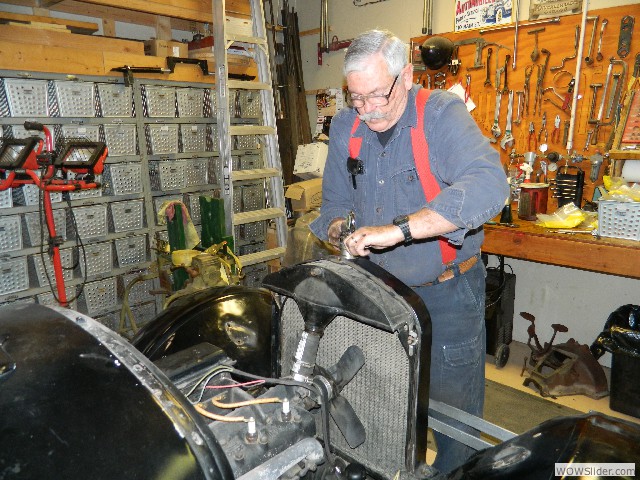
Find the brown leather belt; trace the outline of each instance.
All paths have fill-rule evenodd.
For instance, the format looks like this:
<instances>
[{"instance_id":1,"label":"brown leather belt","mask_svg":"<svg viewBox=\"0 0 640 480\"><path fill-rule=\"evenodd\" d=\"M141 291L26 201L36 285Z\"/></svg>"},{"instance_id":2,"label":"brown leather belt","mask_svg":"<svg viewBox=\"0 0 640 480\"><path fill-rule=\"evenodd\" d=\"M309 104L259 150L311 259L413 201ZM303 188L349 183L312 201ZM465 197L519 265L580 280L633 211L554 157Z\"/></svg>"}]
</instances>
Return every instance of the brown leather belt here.
<instances>
[{"instance_id":1,"label":"brown leather belt","mask_svg":"<svg viewBox=\"0 0 640 480\"><path fill-rule=\"evenodd\" d=\"M440 283L444 282L453 278L457 275L462 275L471 269L477 262L479 257L478 255L474 255L468 259L458 264L457 265L459 273L457 274L453 266L448 266L446 270L439 276L437 277L436 281L428 282L419 286L431 286Z\"/></svg>"}]
</instances>

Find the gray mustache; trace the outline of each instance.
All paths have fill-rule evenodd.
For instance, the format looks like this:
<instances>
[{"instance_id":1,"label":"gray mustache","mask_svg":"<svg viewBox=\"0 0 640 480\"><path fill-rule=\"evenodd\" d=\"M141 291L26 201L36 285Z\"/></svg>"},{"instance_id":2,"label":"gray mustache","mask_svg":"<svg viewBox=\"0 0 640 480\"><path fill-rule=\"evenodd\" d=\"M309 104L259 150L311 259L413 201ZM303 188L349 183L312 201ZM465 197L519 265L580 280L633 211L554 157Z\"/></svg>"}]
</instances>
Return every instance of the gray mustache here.
<instances>
[{"instance_id":1,"label":"gray mustache","mask_svg":"<svg viewBox=\"0 0 640 480\"><path fill-rule=\"evenodd\" d=\"M373 112L362 114L361 114L357 117L362 121L366 122L371 120L380 119L384 118L387 115L379 111L373 111Z\"/></svg>"}]
</instances>

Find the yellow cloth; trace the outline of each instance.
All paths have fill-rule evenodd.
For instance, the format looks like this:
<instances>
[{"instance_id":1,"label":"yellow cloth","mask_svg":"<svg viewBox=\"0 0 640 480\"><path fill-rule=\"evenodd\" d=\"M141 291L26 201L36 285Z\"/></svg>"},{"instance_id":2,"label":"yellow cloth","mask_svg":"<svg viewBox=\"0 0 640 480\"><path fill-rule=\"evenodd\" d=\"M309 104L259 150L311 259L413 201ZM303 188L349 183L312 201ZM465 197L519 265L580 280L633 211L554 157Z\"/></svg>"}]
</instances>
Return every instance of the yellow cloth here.
<instances>
[{"instance_id":1,"label":"yellow cloth","mask_svg":"<svg viewBox=\"0 0 640 480\"><path fill-rule=\"evenodd\" d=\"M184 230L185 233L186 249L192 249L200 243L200 238L191 219L190 215L186 206L183 202L174 200L170 200L163 202L157 214L158 225L165 225L167 222L167 218L172 219L175 214L175 210L176 206L181 208Z\"/></svg>"}]
</instances>

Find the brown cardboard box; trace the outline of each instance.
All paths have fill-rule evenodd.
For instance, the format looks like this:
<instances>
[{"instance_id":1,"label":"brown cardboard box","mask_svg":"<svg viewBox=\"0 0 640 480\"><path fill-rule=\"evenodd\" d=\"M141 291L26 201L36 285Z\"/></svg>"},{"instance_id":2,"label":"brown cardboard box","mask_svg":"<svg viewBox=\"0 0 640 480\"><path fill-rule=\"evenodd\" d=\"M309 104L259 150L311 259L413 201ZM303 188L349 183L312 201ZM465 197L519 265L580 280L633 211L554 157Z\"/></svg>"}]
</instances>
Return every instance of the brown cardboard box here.
<instances>
[{"instance_id":1,"label":"brown cardboard box","mask_svg":"<svg viewBox=\"0 0 640 480\"><path fill-rule=\"evenodd\" d=\"M291 199L292 209L295 211L305 211L320 207L322 203L322 178L316 178L307 180L289 185L284 197Z\"/></svg>"},{"instance_id":2,"label":"brown cardboard box","mask_svg":"<svg viewBox=\"0 0 640 480\"><path fill-rule=\"evenodd\" d=\"M151 39L144 42L144 51L146 55L165 57L173 56L172 57L188 58L188 45L184 43L175 41Z\"/></svg>"}]
</instances>

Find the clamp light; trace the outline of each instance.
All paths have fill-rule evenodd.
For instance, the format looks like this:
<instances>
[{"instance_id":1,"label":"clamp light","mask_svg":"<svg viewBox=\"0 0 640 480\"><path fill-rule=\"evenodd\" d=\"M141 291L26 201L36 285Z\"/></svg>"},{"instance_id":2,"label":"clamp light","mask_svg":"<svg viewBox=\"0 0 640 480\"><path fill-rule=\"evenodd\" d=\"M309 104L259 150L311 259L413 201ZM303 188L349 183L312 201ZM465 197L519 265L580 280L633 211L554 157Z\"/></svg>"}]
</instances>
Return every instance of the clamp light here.
<instances>
[{"instance_id":1,"label":"clamp light","mask_svg":"<svg viewBox=\"0 0 640 480\"><path fill-rule=\"evenodd\" d=\"M103 164L104 160L107 155L107 148L105 142L96 142L73 140L67 142L60 155L57 156L54 161L54 167L81 173L86 173L101 174L103 171Z\"/></svg>"},{"instance_id":2,"label":"clamp light","mask_svg":"<svg viewBox=\"0 0 640 480\"><path fill-rule=\"evenodd\" d=\"M42 147L42 139L38 137L31 137L24 139L16 139L6 138L2 140L2 146L0 149L0 170L15 170L19 169L32 170L38 170L37 156L40 152Z\"/></svg>"}]
</instances>

